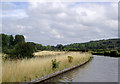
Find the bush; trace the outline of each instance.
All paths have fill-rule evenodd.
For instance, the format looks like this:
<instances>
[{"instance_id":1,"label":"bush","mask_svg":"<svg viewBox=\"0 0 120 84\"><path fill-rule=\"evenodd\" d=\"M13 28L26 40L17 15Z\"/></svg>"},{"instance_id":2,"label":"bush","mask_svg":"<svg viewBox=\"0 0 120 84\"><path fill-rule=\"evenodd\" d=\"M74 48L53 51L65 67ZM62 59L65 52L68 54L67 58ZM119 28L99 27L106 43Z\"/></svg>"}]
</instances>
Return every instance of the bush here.
<instances>
[{"instance_id":1,"label":"bush","mask_svg":"<svg viewBox=\"0 0 120 84\"><path fill-rule=\"evenodd\" d=\"M120 52L118 52L117 57L120 57Z\"/></svg>"},{"instance_id":2,"label":"bush","mask_svg":"<svg viewBox=\"0 0 120 84\"><path fill-rule=\"evenodd\" d=\"M52 59L52 68L53 70L59 67L60 60L58 63L55 58L53 61Z\"/></svg>"},{"instance_id":3,"label":"bush","mask_svg":"<svg viewBox=\"0 0 120 84\"><path fill-rule=\"evenodd\" d=\"M20 59L25 58L29 58L33 57L33 54L34 50L32 46L28 43L24 43L26 42L22 43L19 43L15 45L14 50L13 48L9 54L9 57L12 58L16 58Z\"/></svg>"},{"instance_id":4,"label":"bush","mask_svg":"<svg viewBox=\"0 0 120 84\"><path fill-rule=\"evenodd\" d=\"M110 56L115 57L119 56L118 55L118 51L117 50L113 50L110 52Z\"/></svg>"},{"instance_id":5,"label":"bush","mask_svg":"<svg viewBox=\"0 0 120 84\"><path fill-rule=\"evenodd\" d=\"M9 57L5 54L3 55L2 56L2 61L5 62L8 58Z\"/></svg>"},{"instance_id":6,"label":"bush","mask_svg":"<svg viewBox=\"0 0 120 84\"><path fill-rule=\"evenodd\" d=\"M104 54L106 56L110 56L110 51L105 51Z\"/></svg>"},{"instance_id":7,"label":"bush","mask_svg":"<svg viewBox=\"0 0 120 84\"><path fill-rule=\"evenodd\" d=\"M72 63L73 59L73 57L72 56L68 56L68 62L71 63Z\"/></svg>"},{"instance_id":8,"label":"bush","mask_svg":"<svg viewBox=\"0 0 120 84\"><path fill-rule=\"evenodd\" d=\"M104 52L92 52L93 55L104 55Z\"/></svg>"}]
</instances>

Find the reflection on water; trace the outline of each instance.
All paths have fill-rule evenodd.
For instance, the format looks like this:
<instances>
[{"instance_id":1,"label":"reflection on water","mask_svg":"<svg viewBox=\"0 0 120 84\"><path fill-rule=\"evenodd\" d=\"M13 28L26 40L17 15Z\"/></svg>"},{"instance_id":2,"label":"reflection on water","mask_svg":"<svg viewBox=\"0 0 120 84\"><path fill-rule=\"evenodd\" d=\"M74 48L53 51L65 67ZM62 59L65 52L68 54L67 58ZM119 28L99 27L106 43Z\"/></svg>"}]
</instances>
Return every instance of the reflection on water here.
<instances>
[{"instance_id":1,"label":"reflection on water","mask_svg":"<svg viewBox=\"0 0 120 84\"><path fill-rule=\"evenodd\" d=\"M118 58L114 58L101 56L95 56L94 54L94 58L91 61L84 65L80 67L75 69L62 74L48 80L45 82L117 82L118 80Z\"/></svg>"}]
</instances>

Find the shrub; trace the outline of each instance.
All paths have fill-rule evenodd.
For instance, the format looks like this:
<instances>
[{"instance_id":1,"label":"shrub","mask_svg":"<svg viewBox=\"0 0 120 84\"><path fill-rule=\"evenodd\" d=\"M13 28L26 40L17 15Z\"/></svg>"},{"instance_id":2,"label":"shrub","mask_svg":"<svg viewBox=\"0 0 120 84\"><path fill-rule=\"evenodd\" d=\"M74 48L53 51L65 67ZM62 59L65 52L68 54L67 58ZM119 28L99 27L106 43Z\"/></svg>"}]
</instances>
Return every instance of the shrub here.
<instances>
[{"instance_id":1,"label":"shrub","mask_svg":"<svg viewBox=\"0 0 120 84\"><path fill-rule=\"evenodd\" d=\"M104 52L92 52L93 55L104 55Z\"/></svg>"},{"instance_id":2,"label":"shrub","mask_svg":"<svg viewBox=\"0 0 120 84\"><path fill-rule=\"evenodd\" d=\"M14 58L22 59L23 58L29 58L33 57L33 54L34 50L32 46L28 43L24 43L26 42L22 43L19 43L15 45L14 49L11 50L11 52L9 52L9 57L13 59Z\"/></svg>"},{"instance_id":3,"label":"shrub","mask_svg":"<svg viewBox=\"0 0 120 84\"><path fill-rule=\"evenodd\" d=\"M68 62L71 63L72 63L73 59L73 57L72 56L68 56Z\"/></svg>"},{"instance_id":4,"label":"shrub","mask_svg":"<svg viewBox=\"0 0 120 84\"><path fill-rule=\"evenodd\" d=\"M60 60L58 63L55 58L53 61L52 59L52 68L53 70L59 67Z\"/></svg>"},{"instance_id":5,"label":"shrub","mask_svg":"<svg viewBox=\"0 0 120 84\"><path fill-rule=\"evenodd\" d=\"M110 56L117 57L118 53L118 51L117 50L113 50L110 52Z\"/></svg>"},{"instance_id":6,"label":"shrub","mask_svg":"<svg viewBox=\"0 0 120 84\"><path fill-rule=\"evenodd\" d=\"M106 56L110 56L110 51L104 51L104 55Z\"/></svg>"},{"instance_id":7,"label":"shrub","mask_svg":"<svg viewBox=\"0 0 120 84\"><path fill-rule=\"evenodd\" d=\"M4 57L2 54L2 61L5 62L8 58L9 57L4 55Z\"/></svg>"},{"instance_id":8,"label":"shrub","mask_svg":"<svg viewBox=\"0 0 120 84\"><path fill-rule=\"evenodd\" d=\"M120 57L120 52L118 52L117 57Z\"/></svg>"}]
</instances>

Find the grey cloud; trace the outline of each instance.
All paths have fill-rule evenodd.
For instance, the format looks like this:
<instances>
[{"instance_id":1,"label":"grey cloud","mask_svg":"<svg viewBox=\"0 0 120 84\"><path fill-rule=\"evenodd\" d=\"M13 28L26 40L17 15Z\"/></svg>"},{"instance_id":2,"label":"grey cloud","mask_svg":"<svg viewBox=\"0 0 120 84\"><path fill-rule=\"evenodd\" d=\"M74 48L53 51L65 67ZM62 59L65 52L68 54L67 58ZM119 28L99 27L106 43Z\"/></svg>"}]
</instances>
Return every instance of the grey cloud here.
<instances>
[{"instance_id":1,"label":"grey cloud","mask_svg":"<svg viewBox=\"0 0 120 84\"><path fill-rule=\"evenodd\" d=\"M117 37L117 10L116 12L117 7L113 7L111 4L111 3L108 5L99 5L95 3L86 3L86 5L79 5L73 4L75 5L71 7L71 3L38 3L34 4L30 3L28 9L25 9L26 13L28 17L25 17L21 19L16 18L12 19L8 18L3 20L3 32L10 34L22 34L26 36L27 41L32 41L46 45L50 44L51 45L55 45L60 43L63 44L76 43L88 41L98 39L108 38ZM108 10L110 6L111 10ZM87 8L86 6L87 4Z\"/></svg>"}]
</instances>

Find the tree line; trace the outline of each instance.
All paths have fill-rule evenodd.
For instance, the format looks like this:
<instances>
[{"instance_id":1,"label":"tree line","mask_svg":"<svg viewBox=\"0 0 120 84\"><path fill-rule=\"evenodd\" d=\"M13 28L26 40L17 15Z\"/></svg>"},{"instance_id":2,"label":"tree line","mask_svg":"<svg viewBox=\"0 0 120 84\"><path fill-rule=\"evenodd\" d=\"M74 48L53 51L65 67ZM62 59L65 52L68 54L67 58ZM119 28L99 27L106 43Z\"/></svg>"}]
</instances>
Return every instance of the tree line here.
<instances>
[{"instance_id":1,"label":"tree line","mask_svg":"<svg viewBox=\"0 0 120 84\"><path fill-rule=\"evenodd\" d=\"M1 41L2 39L2 53L4 53L8 55L7 57L13 59L15 58L20 59L28 57L27 58L33 57L33 52L35 52L35 49L33 45L31 45L33 44L29 42L25 42L25 39L23 35L15 35L13 38L13 35L0 34L0 37L2 37Z\"/></svg>"},{"instance_id":2,"label":"tree line","mask_svg":"<svg viewBox=\"0 0 120 84\"><path fill-rule=\"evenodd\" d=\"M92 54L97 55L102 55L116 57L120 57L120 39L116 38L117 39L111 39L103 40L93 41L82 43L77 43L66 45L64 46L64 50L73 51L81 51L85 52L86 51L90 51Z\"/></svg>"},{"instance_id":3,"label":"tree line","mask_svg":"<svg viewBox=\"0 0 120 84\"><path fill-rule=\"evenodd\" d=\"M116 56L116 57L120 56L120 39L113 39L103 40L93 41L82 43L75 43L67 45L58 44L55 46L49 46L51 45L44 46L41 44L36 43L32 42L25 42L25 39L23 35L17 35L13 36L13 35L0 34L0 37L2 37L2 52L9 55L10 58L26 58L26 57L28 58L33 57L33 53L39 51L47 50L52 51L77 51L88 52L88 51L92 53L93 54L99 55L103 55Z\"/></svg>"},{"instance_id":4,"label":"tree line","mask_svg":"<svg viewBox=\"0 0 120 84\"><path fill-rule=\"evenodd\" d=\"M2 42L1 41L2 45L2 53L9 55L7 56L8 57L4 59L10 58L11 59L17 59L15 58L19 59L28 58L34 57L33 54L34 52L46 50L52 51L55 50L62 50L62 45L61 44L56 46L57 47L53 46L49 46L51 45L44 46L41 44L36 43L32 42L25 42L25 39L23 35L14 35L16 36L4 34L0 34L0 35Z\"/></svg>"}]
</instances>

